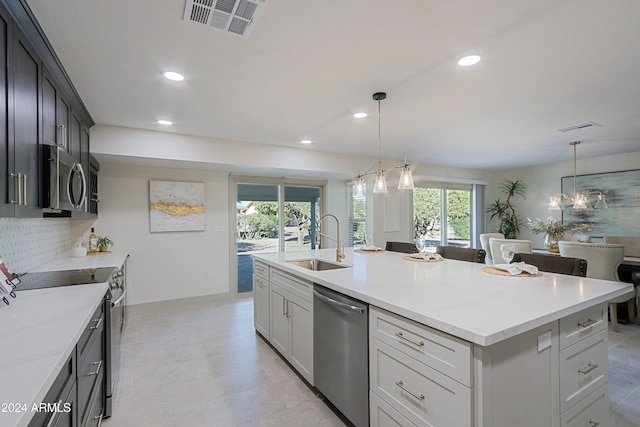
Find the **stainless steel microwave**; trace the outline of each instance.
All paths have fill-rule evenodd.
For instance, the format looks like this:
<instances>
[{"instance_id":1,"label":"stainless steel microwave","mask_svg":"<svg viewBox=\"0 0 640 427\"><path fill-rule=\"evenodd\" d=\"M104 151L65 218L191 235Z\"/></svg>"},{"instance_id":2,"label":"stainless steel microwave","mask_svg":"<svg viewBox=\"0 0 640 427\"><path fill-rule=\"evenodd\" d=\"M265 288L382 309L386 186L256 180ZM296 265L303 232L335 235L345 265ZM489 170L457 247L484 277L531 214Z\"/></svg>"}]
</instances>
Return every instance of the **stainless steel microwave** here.
<instances>
[{"instance_id":1,"label":"stainless steel microwave","mask_svg":"<svg viewBox=\"0 0 640 427\"><path fill-rule=\"evenodd\" d=\"M81 164L63 149L57 146L43 145L43 167L42 171L43 181L43 208L58 211L83 211L85 206L87 184L85 173Z\"/></svg>"}]
</instances>

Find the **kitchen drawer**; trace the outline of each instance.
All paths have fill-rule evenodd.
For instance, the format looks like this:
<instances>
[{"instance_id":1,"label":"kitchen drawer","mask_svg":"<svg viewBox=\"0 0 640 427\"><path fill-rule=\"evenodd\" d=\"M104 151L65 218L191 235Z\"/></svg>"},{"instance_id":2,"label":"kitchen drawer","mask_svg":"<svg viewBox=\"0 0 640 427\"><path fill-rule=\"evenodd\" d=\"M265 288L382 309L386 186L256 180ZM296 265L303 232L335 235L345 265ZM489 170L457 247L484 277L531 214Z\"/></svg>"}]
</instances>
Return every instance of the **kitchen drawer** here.
<instances>
[{"instance_id":1,"label":"kitchen drawer","mask_svg":"<svg viewBox=\"0 0 640 427\"><path fill-rule=\"evenodd\" d=\"M561 416L561 427L594 427L599 425L603 427L609 425L610 416L609 409L609 398L608 385L604 385L589 395Z\"/></svg>"},{"instance_id":2,"label":"kitchen drawer","mask_svg":"<svg viewBox=\"0 0 640 427\"><path fill-rule=\"evenodd\" d=\"M370 391L370 427L418 427L427 426L427 424L420 422L416 423L412 422L381 399L374 393Z\"/></svg>"},{"instance_id":3,"label":"kitchen drawer","mask_svg":"<svg viewBox=\"0 0 640 427\"><path fill-rule=\"evenodd\" d=\"M256 287L260 287L263 289L268 290L268 280L261 277L257 275L254 275L253 278L254 292Z\"/></svg>"},{"instance_id":4,"label":"kitchen drawer","mask_svg":"<svg viewBox=\"0 0 640 427\"><path fill-rule=\"evenodd\" d=\"M91 345L94 337L99 334L104 324L105 317L104 308L104 301L99 304L99 305L86 326L77 344L77 349L78 365L82 365L85 359Z\"/></svg>"},{"instance_id":5,"label":"kitchen drawer","mask_svg":"<svg viewBox=\"0 0 640 427\"><path fill-rule=\"evenodd\" d=\"M64 403L72 388L75 382L76 374L76 353L74 349L68 359L63 366L60 372L49 389L42 402L51 404L59 402ZM59 414L48 412L36 412L29 423L29 427L32 427L44 425L51 419L52 415L59 419Z\"/></svg>"},{"instance_id":6,"label":"kitchen drawer","mask_svg":"<svg viewBox=\"0 0 640 427\"><path fill-rule=\"evenodd\" d=\"M276 269L270 268L270 279L271 283L274 283L297 295L305 300L309 302L313 302L313 286L312 282L306 281Z\"/></svg>"},{"instance_id":7,"label":"kitchen drawer","mask_svg":"<svg viewBox=\"0 0 640 427\"><path fill-rule=\"evenodd\" d=\"M104 398L103 394L99 388L94 389L94 394L91 400L85 421L82 427L97 427L101 424L103 416L104 403L103 398Z\"/></svg>"},{"instance_id":8,"label":"kitchen drawer","mask_svg":"<svg viewBox=\"0 0 640 427\"><path fill-rule=\"evenodd\" d=\"M564 318L560 319L560 349L562 350L578 342L603 330L607 329L607 304L601 304L571 315Z\"/></svg>"},{"instance_id":9,"label":"kitchen drawer","mask_svg":"<svg viewBox=\"0 0 640 427\"><path fill-rule=\"evenodd\" d=\"M601 386L607 384L608 374L608 360L607 331L604 330L560 352L560 384L561 414Z\"/></svg>"},{"instance_id":10,"label":"kitchen drawer","mask_svg":"<svg viewBox=\"0 0 640 427\"><path fill-rule=\"evenodd\" d=\"M473 358L471 344L462 340L413 321L372 306L370 307L369 334L405 354L431 367L469 387L473 386L472 365Z\"/></svg>"},{"instance_id":11,"label":"kitchen drawer","mask_svg":"<svg viewBox=\"0 0 640 427\"><path fill-rule=\"evenodd\" d=\"M448 427L452 426L461 427L472 425L472 396L471 389L409 356L372 337L370 341L370 390L407 418L416 420L414 424L438 427Z\"/></svg>"},{"instance_id":12,"label":"kitchen drawer","mask_svg":"<svg viewBox=\"0 0 640 427\"><path fill-rule=\"evenodd\" d=\"M85 359L84 363L78 366L77 391L78 389L78 416L81 426L84 426L88 418L90 410L90 400L96 388L101 395L103 393L104 385L104 355L103 336L104 330L102 324L98 330L98 334L92 342Z\"/></svg>"},{"instance_id":13,"label":"kitchen drawer","mask_svg":"<svg viewBox=\"0 0 640 427\"><path fill-rule=\"evenodd\" d=\"M261 262L257 261L254 260L254 274L268 281L269 279L269 269L270 269L268 265Z\"/></svg>"}]
</instances>

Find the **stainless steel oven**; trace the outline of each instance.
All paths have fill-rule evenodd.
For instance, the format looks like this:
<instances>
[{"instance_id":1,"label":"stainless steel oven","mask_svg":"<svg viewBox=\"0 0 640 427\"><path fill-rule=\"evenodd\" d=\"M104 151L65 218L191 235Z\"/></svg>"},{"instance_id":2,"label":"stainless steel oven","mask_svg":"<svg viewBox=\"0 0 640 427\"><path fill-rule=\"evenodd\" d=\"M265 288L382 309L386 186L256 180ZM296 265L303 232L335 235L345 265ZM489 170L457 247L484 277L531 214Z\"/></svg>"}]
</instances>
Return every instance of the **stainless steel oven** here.
<instances>
[{"instance_id":1,"label":"stainless steel oven","mask_svg":"<svg viewBox=\"0 0 640 427\"><path fill-rule=\"evenodd\" d=\"M117 382L121 364L121 341L126 319L126 301L127 297L126 280L126 260L124 264L120 269L113 272L110 282L111 299L107 302L111 308L107 312L106 324L109 330L108 336L110 337L106 344L106 353L110 360L105 371L105 417L111 416L113 408L113 395Z\"/></svg>"}]
</instances>

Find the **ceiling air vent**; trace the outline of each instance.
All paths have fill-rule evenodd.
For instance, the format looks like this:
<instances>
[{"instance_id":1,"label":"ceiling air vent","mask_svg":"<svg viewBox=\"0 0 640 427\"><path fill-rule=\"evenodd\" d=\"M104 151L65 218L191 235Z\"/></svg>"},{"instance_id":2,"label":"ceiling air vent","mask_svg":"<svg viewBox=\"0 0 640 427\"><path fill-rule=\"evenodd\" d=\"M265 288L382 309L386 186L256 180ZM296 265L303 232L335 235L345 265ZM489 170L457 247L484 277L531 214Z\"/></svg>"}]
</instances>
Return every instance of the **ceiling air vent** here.
<instances>
[{"instance_id":1,"label":"ceiling air vent","mask_svg":"<svg viewBox=\"0 0 640 427\"><path fill-rule=\"evenodd\" d=\"M600 127L603 125L601 125L592 121L572 126L564 128L563 128L557 130L564 133L567 133L577 131L584 130L596 127Z\"/></svg>"},{"instance_id":2,"label":"ceiling air vent","mask_svg":"<svg viewBox=\"0 0 640 427\"><path fill-rule=\"evenodd\" d=\"M183 19L186 21L208 26L244 38L248 37L257 17L266 3L266 0L186 0L184 15Z\"/></svg>"}]
</instances>

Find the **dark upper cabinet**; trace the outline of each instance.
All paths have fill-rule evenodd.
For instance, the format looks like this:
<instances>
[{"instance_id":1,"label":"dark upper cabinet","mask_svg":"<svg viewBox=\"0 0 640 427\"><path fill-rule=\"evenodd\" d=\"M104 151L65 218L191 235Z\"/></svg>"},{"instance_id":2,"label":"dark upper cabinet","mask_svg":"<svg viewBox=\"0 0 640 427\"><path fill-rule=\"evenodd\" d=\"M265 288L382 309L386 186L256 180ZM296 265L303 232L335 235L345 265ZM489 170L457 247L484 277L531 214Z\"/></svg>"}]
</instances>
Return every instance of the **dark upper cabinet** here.
<instances>
[{"instance_id":1,"label":"dark upper cabinet","mask_svg":"<svg viewBox=\"0 0 640 427\"><path fill-rule=\"evenodd\" d=\"M41 155L41 145L64 145L69 153L80 163L88 177L90 148L89 141L89 129L94 124L38 23L24 0L0 0L0 216L43 217L43 211L40 204L42 198Z\"/></svg>"},{"instance_id":2,"label":"dark upper cabinet","mask_svg":"<svg viewBox=\"0 0 640 427\"><path fill-rule=\"evenodd\" d=\"M41 108L40 96L41 90L41 61L35 50L25 36L14 25L13 62L13 104L9 103L13 114L13 145L14 167L9 176L17 177L17 198L18 202L15 206L15 216L41 216L39 209L40 171L40 158L41 124L40 120Z\"/></svg>"},{"instance_id":3,"label":"dark upper cabinet","mask_svg":"<svg viewBox=\"0 0 640 427\"><path fill-rule=\"evenodd\" d=\"M10 176L10 172L13 168L13 152L10 146L8 109L9 99L8 87L9 85L9 75L7 71L9 63L9 53L12 27L10 15L0 6L0 216L13 216L14 208L11 202L12 193L9 191L13 185L13 180Z\"/></svg>"},{"instance_id":4,"label":"dark upper cabinet","mask_svg":"<svg viewBox=\"0 0 640 427\"><path fill-rule=\"evenodd\" d=\"M43 140L44 144L53 146L60 145L69 153L69 131L71 106L69 101L64 94L50 72L45 68L43 71L43 100L42 104Z\"/></svg>"}]
</instances>

